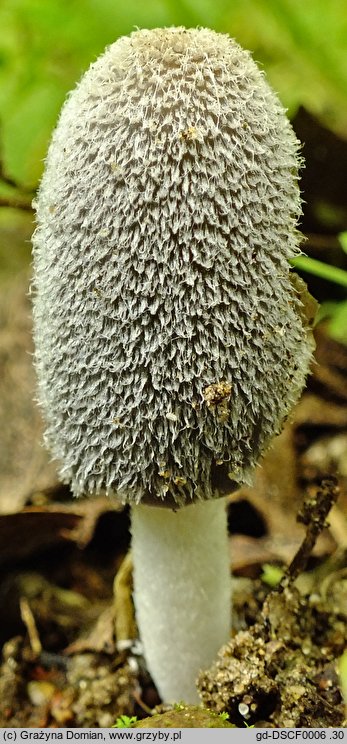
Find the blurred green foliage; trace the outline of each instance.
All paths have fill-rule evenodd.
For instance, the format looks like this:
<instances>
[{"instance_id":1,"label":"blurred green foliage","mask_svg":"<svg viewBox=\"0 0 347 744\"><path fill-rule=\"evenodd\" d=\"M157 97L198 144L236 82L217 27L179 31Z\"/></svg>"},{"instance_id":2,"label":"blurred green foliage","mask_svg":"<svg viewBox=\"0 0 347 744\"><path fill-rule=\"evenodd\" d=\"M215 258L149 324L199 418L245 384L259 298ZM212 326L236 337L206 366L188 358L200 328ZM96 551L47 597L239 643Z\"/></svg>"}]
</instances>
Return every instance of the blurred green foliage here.
<instances>
[{"instance_id":1,"label":"blurred green foliage","mask_svg":"<svg viewBox=\"0 0 347 744\"><path fill-rule=\"evenodd\" d=\"M330 335L337 340L343 343L347 344L347 300L339 301L329 300L322 303L317 314L316 323L326 320L329 321L328 326ZM294 268L300 271L309 273L317 277L322 278L333 284L337 284L343 287L347 288L347 271L330 264L319 261L303 255L302 255L290 261ZM347 254L347 232L343 232L338 236L341 248Z\"/></svg>"},{"instance_id":2,"label":"blurred green foliage","mask_svg":"<svg viewBox=\"0 0 347 744\"><path fill-rule=\"evenodd\" d=\"M122 3L117 0L0 0L0 139L6 172L23 184L36 186L40 175L49 137L66 94L105 46L137 27L151 27L167 25L206 26L230 33L245 47L251 50L256 60L263 64L270 81L292 114L301 103L338 131L347 130L347 3L343 0L219 0L145 0L128 0Z\"/></svg>"},{"instance_id":3,"label":"blurred green foliage","mask_svg":"<svg viewBox=\"0 0 347 744\"><path fill-rule=\"evenodd\" d=\"M283 569L279 566L274 564L264 563L262 567L262 573L260 577L261 581L267 585L272 588L277 587L283 577L284 573Z\"/></svg>"},{"instance_id":4,"label":"blurred green foliage","mask_svg":"<svg viewBox=\"0 0 347 744\"><path fill-rule=\"evenodd\" d=\"M328 326L330 335L337 340L347 345L347 300L336 302L332 299L323 303L320 308L318 313L317 322L324 320L329 320ZM318 261L314 261L315 267L309 264L313 260L303 256L297 259L293 262L295 267L296 262L307 261L306 270L329 281L338 283L342 286L347 287L347 272L333 266ZM342 250L347 254L347 232L339 234L339 240Z\"/></svg>"},{"instance_id":5,"label":"blurred green foliage","mask_svg":"<svg viewBox=\"0 0 347 744\"><path fill-rule=\"evenodd\" d=\"M25 195L25 189L34 190L38 184L49 139L67 93L76 83L89 65L107 45L136 28L177 25L210 27L230 34L249 50L266 71L269 80L292 117L301 104L337 133L347 137L347 0L233 0L149 0L145 3L135 0L0 0L0 142L2 169L0 184L0 196L9 197L16 204L17 197L30 203L30 194ZM4 273L2 263L10 270L13 265L7 249L8 241L13 232L13 221L20 236L24 224L30 229L29 213L20 220L19 210L6 210L0 222L0 273ZM347 343L347 303L330 301L322 306L321 317L330 319L330 328L335 337ZM346 286L347 276L345 272L303 256L298 259L302 270ZM23 187L19 192L6 182L6 177ZM24 246L29 258L29 243Z\"/></svg>"}]
</instances>

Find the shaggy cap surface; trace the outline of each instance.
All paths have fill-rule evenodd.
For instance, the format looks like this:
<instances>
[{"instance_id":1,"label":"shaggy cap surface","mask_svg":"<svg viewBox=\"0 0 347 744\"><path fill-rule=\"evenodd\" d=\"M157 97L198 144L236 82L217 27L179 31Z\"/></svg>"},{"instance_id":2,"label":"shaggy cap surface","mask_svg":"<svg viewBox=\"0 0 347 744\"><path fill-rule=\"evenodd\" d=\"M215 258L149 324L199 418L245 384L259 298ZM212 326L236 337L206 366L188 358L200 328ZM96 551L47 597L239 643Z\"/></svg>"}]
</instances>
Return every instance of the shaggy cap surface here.
<instances>
[{"instance_id":1,"label":"shaggy cap surface","mask_svg":"<svg viewBox=\"0 0 347 744\"><path fill-rule=\"evenodd\" d=\"M298 143L280 103L250 56L232 38L206 29L169 28L137 31L113 44L90 68L65 103L49 151L37 202L37 228L34 238L34 318L39 397L47 424L46 442L61 465L60 473L76 494L107 492L130 502L183 503L219 495L220 472L229 475L229 489L249 479L249 473L301 394L314 345L302 305L302 288L293 283L288 262L298 251L297 221L301 211L298 183Z\"/></svg>"}]
</instances>

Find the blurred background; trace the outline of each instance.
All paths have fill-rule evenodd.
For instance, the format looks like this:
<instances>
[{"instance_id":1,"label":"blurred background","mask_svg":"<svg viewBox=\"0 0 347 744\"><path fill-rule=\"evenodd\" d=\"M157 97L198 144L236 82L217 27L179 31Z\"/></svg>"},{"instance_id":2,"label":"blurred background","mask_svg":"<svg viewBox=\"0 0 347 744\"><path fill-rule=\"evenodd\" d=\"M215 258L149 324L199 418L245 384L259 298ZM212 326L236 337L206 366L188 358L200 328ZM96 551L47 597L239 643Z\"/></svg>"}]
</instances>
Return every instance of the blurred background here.
<instances>
[{"instance_id":1,"label":"blurred background","mask_svg":"<svg viewBox=\"0 0 347 744\"><path fill-rule=\"evenodd\" d=\"M302 142L306 167L301 181L306 204L302 228L309 238L306 248L307 254L341 268L347 268L345 255L346 239L336 240L347 228L346 182L347 148L347 7L345 0L205 0L129 0L125 3L111 0L0 0L0 203L3 207L0 216L0 270L2 274L15 271L30 257L29 244L19 244L17 239L31 224L30 201L39 181L49 138L65 96L90 64L107 45L136 28L168 25L207 26L234 36L241 45L250 50L283 102ZM328 270L327 279L337 281L328 300L345 299L347 278ZM339 337L347 338L343 317L339 327L337 321L332 331ZM315 281L313 287L321 300L325 298L325 285ZM325 269L311 263L310 271L320 274ZM8 230L12 230L13 246L7 243ZM330 305L326 312L343 311ZM321 235L327 236L322 244Z\"/></svg>"},{"instance_id":2,"label":"blurred background","mask_svg":"<svg viewBox=\"0 0 347 744\"><path fill-rule=\"evenodd\" d=\"M301 106L335 133L344 136L347 130L347 7L344 0L259 0L149 0L145 3L133 0L122 3L116 0L0 0L0 104L2 153L7 174L23 185L35 187L40 176L48 139L67 91L72 87L92 61L101 53L105 46L138 27L151 27L168 25L205 26L228 33L253 53L254 58L264 67L270 81L293 119Z\"/></svg>"},{"instance_id":3,"label":"blurred background","mask_svg":"<svg viewBox=\"0 0 347 744\"><path fill-rule=\"evenodd\" d=\"M128 516L119 506L101 499L72 501L67 487L58 483L55 467L42 445L42 423L35 402L35 379L32 361L30 289L30 237L35 223L31 204L42 173L47 145L66 94L106 46L137 28L177 25L206 26L229 34L250 50L285 106L301 143L306 164L302 173L304 254L294 264L321 305L317 335L317 361L294 418L258 471L254 488L237 493L228 506L233 570L238 577L258 578L267 562L288 565L303 536L294 520L305 491L316 488L323 476L338 474L341 488L340 507L334 511L314 555L314 561L347 547L347 180L347 0L125 0L0 0L0 645L6 643L0 674L0 725L86 725L112 725L117 713L139 711L131 684L127 698L112 667L112 711L101 686L99 703L91 713L91 701L80 703L79 677L65 679L66 647L79 664L78 651L92 650L97 666L114 647L111 607L113 578L129 543ZM105 609L106 624L86 638L85 632ZM340 641L330 654L338 656L345 641ZM52 655L53 673L49 661L41 661L45 652ZM15 655L18 672L15 681L11 654ZM340 725L326 717L322 725ZM326 702L333 711L337 697ZM19 689L19 674L25 682ZM346 616L346 594L343 599Z\"/></svg>"}]
</instances>

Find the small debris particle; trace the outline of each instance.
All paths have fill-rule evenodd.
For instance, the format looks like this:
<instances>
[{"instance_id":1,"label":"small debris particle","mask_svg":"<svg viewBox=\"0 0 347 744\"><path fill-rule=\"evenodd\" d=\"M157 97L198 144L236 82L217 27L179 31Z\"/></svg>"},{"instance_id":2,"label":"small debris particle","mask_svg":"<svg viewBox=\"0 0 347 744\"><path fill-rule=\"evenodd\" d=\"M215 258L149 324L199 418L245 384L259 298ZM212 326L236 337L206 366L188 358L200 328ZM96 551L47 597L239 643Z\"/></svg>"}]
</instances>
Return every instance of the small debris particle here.
<instances>
[{"instance_id":1,"label":"small debris particle","mask_svg":"<svg viewBox=\"0 0 347 744\"><path fill-rule=\"evenodd\" d=\"M228 420L229 412L229 402L231 397L232 385L225 381L220 381L220 382L209 385L202 392L203 398L206 404L209 409L215 410L218 420L222 423Z\"/></svg>"},{"instance_id":2,"label":"small debris particle","mask_svg":"<svg viewBox=\"0 0 347 744\"><path fill-rule=\"evenodd\" d=\"M181 139L188 141L196 140L198 135L198 131L195 126L191 126L186 129L182 131L180 135Z\"/></svg>"},{"instance_id":3,"label":"small debris particle","mask_svg":"<svg viewBox=\"0 0 347 744\"><path fill-rule=\"evenodd\" d=\"M167 413L166 414L166 419L173 422L176 422L178 419L177 414L176 416L173 412L169 412Z\"/></svg>"},{"instance_id":4,"label":"small debris particle","mask_svg":"<svg viewBox=\"0 0 347 744\"><path fill-rule=\"evenodd\" d=\"M247 716L249 713L249 707L248 705L244 703L240 703L238 707L239 712L243 717L247 717Z\"/></svg>"},{"instance_id":5,"label":"small debris particle","mask_svg":"<svg viewBox=\"0 0 347 744\"><path fill-rule=\"evenodd\" d=\"M28 683L27 687L27 691L28 697L31 703L36 706L41 706L49 703L53 696L56 690L55 686L51 683L47 681L37 681L33 680Z\"/></svg>"},{"instance_id":6,"label":"small debris particle","mask_svg":"<svg viewBox=\"0 0 347 744\"><path fill-rule=\"evenodd\" d=\"M185 477L180 476L178 476L174 478L174 484L178 486L182 486L186 485L187 482Z\"/></svg>"}]
</instances>

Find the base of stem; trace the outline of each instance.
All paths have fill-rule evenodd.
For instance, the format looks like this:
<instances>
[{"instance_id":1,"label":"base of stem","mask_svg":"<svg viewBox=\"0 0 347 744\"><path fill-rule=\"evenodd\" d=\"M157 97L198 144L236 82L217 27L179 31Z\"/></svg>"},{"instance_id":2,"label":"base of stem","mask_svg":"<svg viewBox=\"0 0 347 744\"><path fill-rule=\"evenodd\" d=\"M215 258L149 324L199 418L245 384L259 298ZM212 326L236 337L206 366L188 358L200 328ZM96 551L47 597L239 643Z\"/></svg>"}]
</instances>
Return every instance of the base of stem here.
<instances>
[{"instance_id":1,"label":"base of stem","mask_svg":"<svg viewBox=\"0 0 347 744\"><path fill-rule=\"evenodd\" d=\"M231 609L230 602L231 590L230 564L226 522L225 499L218 499L184 507L176 512L161 507L139 506L132 508L132 551L134 563L134 598L137 620L148 668L164 702L184 701L191 704L199 701L195 682L200 671L209 667L215 658L220 647L229 640Z\"/></svg>"}]
</instances>

